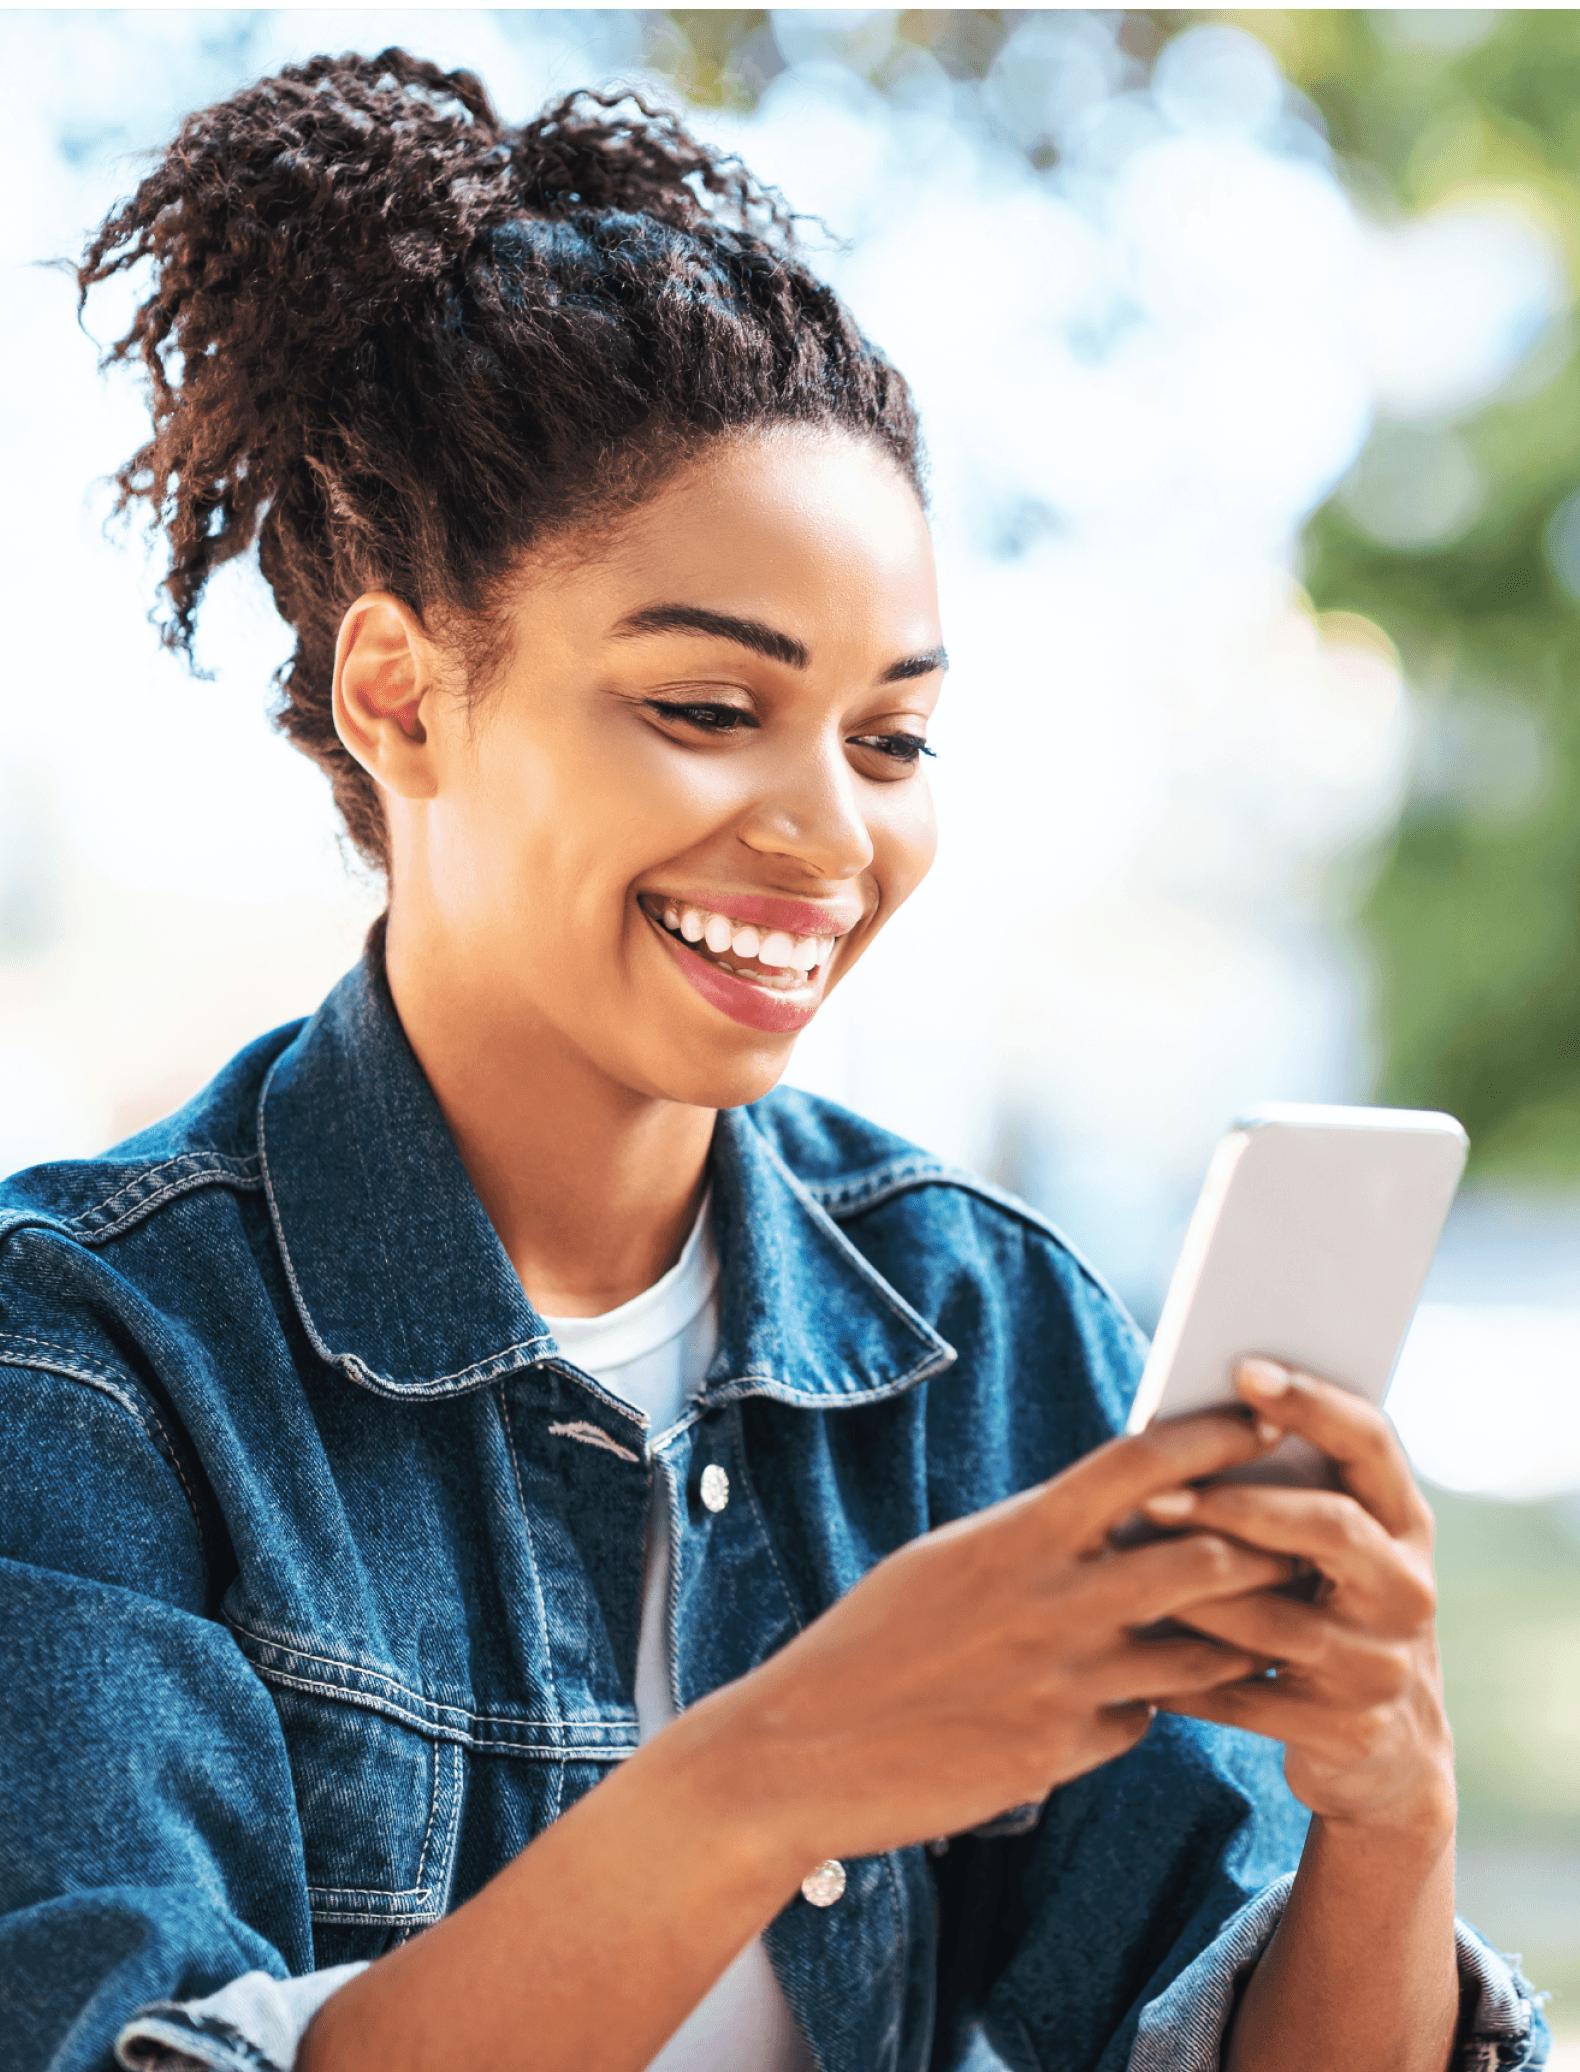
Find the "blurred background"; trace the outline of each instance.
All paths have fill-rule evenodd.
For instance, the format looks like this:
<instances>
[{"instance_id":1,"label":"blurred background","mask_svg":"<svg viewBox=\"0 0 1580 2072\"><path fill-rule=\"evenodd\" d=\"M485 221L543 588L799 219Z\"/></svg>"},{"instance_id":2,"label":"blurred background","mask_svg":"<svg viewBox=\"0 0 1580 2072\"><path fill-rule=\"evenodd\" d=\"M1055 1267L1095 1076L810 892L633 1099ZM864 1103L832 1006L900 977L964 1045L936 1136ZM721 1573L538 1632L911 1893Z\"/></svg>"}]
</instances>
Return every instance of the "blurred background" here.
<instances>
[{"instance_id":1,"label":"blurred background","mask_svg":"<svg viewBox=\"0 0 1580 2072\"><path fill-rule=\"evenodd\" d=\"M7 100L1 226L6 649L0 723L0 1168L94 1151L181 1101L253 1033L308 1011L355 955L379 895L341 853L323 781L268 731L272 675L288 644L254 575L232 568L215 584L192 677L146 623L158 570L139 539L107 526L106 475L142 438L135 386L96 371L122 310L108 297L78 329L69 280L37 262L71 254L186 112L295 57L393 42L478 71L513 118L577 84L642 82L736 148L811 216L815 259L913 381L925 417L953 674L935 739L944 846L936 874L804 1040L793 1076L1014 1187L1052 1215L1151 1324L1213 1140L1256 1099L1368 1099L1452 1108L1471 1131L1473 1161L1390 1403L1440 1516L1444 1655L1464 1793L1461 1907L1550 1990L1562 2064L1580 2066L1580 371L1573 304L1580 261L1580 17L1568 10L1145 12L1054 10L297 10L9 11L0 17Z\"/></svg>"}]
</instances>

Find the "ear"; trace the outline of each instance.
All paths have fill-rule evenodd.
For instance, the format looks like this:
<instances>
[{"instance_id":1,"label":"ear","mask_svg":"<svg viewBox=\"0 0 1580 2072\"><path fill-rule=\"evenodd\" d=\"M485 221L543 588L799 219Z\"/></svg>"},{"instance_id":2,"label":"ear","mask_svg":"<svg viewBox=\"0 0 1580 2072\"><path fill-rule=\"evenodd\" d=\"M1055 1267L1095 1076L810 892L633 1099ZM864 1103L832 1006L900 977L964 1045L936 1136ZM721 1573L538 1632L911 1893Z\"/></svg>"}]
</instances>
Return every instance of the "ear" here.
<instances>
[{"instance_id":1,"label":"ear","mask_svg":"<svg viewBox=\"0 0 1580 2072\"><path fill-rule=\"evenodd\" d=\"M422 714L423 702L440 689L440 656L412 609L388 592L370 592L358 598L346 612L338 635L333 686L333 715L337 733L344 747L381 787L397 795L412 799L433 797L436 787L434 760Z\"/></svg>"}]
</instances>

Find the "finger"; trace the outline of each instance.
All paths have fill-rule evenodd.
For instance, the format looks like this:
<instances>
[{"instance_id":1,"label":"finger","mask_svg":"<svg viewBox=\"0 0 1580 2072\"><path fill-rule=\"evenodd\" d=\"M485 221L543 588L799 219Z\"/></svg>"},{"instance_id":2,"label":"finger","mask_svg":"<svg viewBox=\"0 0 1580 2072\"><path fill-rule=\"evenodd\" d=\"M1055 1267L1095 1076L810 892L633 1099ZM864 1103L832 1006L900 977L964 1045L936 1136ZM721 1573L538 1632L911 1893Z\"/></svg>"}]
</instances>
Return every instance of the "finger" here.
<instances>
[{"instance_id":1,"label":"finger","mask_svg":"<svg viewBox=\"0 0 1580 2072\"><path fill-rule=\"evenodd\" d=\"M1124 1553L1111 1554L1092 1582L1102 1610L1127 1628L1147 1624L1202 1603L1270 1588L1291 1579L1291 1563L1284 1557L1240 1544L1215 1533L1205 1532L1150 1544Z\"/></svg>"},{"instance_id":2,"label":"finger","mask_svg":"<svg viewBox=\"0 0 1580 2072\"><path fill-rule=\"evenodd\" d=\"M1149 1702L1208 1691L1217 1686L1241 1682L1257 1673L1258 1665L1252 1654L1200 1640L1189 1638L1165 1641L1131 1641L1095 1674L1093 1686L1104 1703Z\"/></svg>"},{"instance_id":3,"label":"finger","mask_svg":"<svg viewBox=\"0 0 1580 2072\"><path fill-rule=\"evenodd\" d=\"M1341 1492L1300 1490L1264 1485L1218 1485L1201 1489L1162 1492L1142 1509L1159 1524L1196 1527L1312 1564L1342 1592L1360 1601L1348 1609L1357 1617L1363 1604L1369 1617L1391 1629L1410 1630L1433 1617L1436 1602L1423 1554L1416 1558L1409 1546L1390 1537L1379 1521L1350 1496Z\"/></svg>"},{"instance_id":4,"label":"finger","mask_svg":"<svg viewBox=\"0 0 1580 2072\"><path fill-rule=\"evenodd\" d=\"M1232 1411L1156 1423L1141 1433L1117 1438L1094 1450L1043 1487L1033 1498L1037 1517L1055 1544L1073 1552L1098 1548L1110 1528L1158 1492L1260 1457L1280 1435L1271 1428L1264 1438L1253 1422Z\"/></svg>"},{"instance_id":5,"label":"finger","mask_svg":"<svg viewBox=\"0 0 1580 2072\"><path fill-rule=\"evenodd\" d=\"M1234 1727L1277 1741L1309 1757L1332 1762L1354 1761L1382 1716L1330 1707L1281 1687L1275 1679L1259 1678L1198 1693L1166 1697L1157 1702L1157 1710Z\"/></svg>"},{"instance_id":6,"label":"finger","mask_svg":"<svg viewBox=\"0 0 1580 2072\"><path fill-rule=\"evenodd\" d=\"M1261 1358L1241 1361L1234 1374L1236 1389L1261 1419L1301 1436L1338 1463L1345 1486L1394 1536L1423 1532L1430 1536L1432 1515L1415 1484L1406 1458L1389 1419L1362 1397L1296 1369Z\"/></svg>"},{"instance_id":7,"label":"finger","mask_svg":"<svg viewBox=\"0 0 1580 2072\"><path fill-rule=\"evenodd\" d=\"M1265 1593L1244 1598L1219 1600L1195 1607L1188 1616L1191 1628L1225 1645L1276 1665L1285 1673L1319 1694L1340 1697L1345 1704L1381 1704L1399 1697L1411 1679L1410 1643L1384 1639L1322 1610Z\"/></svg>"}]
</instances>

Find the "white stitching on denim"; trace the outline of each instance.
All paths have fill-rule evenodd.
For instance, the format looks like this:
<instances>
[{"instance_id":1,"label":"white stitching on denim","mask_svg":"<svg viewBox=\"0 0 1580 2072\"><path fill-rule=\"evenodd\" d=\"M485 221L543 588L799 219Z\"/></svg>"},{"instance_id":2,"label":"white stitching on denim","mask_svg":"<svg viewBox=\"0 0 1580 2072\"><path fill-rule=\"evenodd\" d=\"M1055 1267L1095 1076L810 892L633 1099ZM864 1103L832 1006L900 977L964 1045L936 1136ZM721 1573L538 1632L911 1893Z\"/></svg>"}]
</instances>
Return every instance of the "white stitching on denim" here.
<instances>
[{"instance_id":1,"label":"white stitching on denim","mask_svg":"<svg viewBox=\"0 0 1580 2072\"><path fill-rule=\"evenodd\" d=\"M440 1788L440 1743L430 1742L432 1765L428 1812L419 1854L419 1862L416 1874L418 1886L425 1900L430 1897L426 1882L427 1860Z\"/></svg>"},{"instance_id":2,"label":"white stitching on denim","mask_svg":"<svg viewBox=\"0 0 1580 2072\"><path fill-rule=\"evenodd\" d=\"M627 1747L565 1745L542 1747L477 1736L458 1729L444 1727L371 1694L352 1692L341 1686L295 1677L281 1670L251 1662L254 1673L267 1683L372 1711L422 1733L488 1754L512 1755L564 1765L573 1762L601 1763L622 1761L636 1752L634 1720L627 1730L633 1737Z\"/></svg>"},{"instance_id":3,"label":"white stitching on denim","mask_svg":"<svg viewBox=\"0 0 1580 2072\"><path fill-rule=\"evenodd\" d=\"M398 1679L360 1659L343 1658L317 1652L303 1642L252 1629L227 1612L227 1622L234 1635L267 1650L343 1673L367 1676L425 1710L433 1731L448 1732L431 1716L443 1713L470 1725L572 1730L580 1734L629 1734L632 1730L632 1721L571 1721L558 1714L508 1713L481 1713L432 1697L401 1683ZM312 1686L342 1697L356 1688L350 1684L315 1681ZM255 1670L264 1673L262 1666L247 1655ZM377 1697L378 1693L357 1693L362 1696Z\"/></svg>"},{"instance_id":4,"label":"white stitching on denim","mask_svg":"<svg viewBox=\"0 0 1580 2072\"><path fill-rule=\"evenodd\" d=\"M546 1429L551 1436L562 1436L613 1454L625 1461L640 1465L639 1456L614 1440L597 1425L583 1421L570 1422L550 1422Z\"/></svg>"},{"instance_id":5,"label":"white stitching on denim","mask_svg":"<svg viewBox=\"0 0 1580 2072\"><path fill-rule=\"evenodd\" d=\"M758 1132L768 1157L779 1170L792 1192L814 1216L825 1224L850 1264L854 1264L872 1290L913 1333L934 1349L945 1343L933 1327L905 1302L839 1227L834 1219L789 1166L760 1127ZM950 1360L956 1356L953 1348L948 1348Z\"/></svg>"},{"instance_id":6,"label":"white stitching on denim","mask_svg":"<svg viewBox=\"0 0 1580 2072\"><path fill-rule=\"evenodd\" d=\"M267 1155L266 1107L273 1078L288 1052L280 1053L265 1076L258 1096L257 1123L262 1185L283 1267L303 1325L318 1357L376 1395L412 1400L450 1392L462 1385L481 1387L530 1362L539 1347L553 1346L552 1336L546 1333L510 1345L464 1368L420 1381L399 1381L379 1374L354 1353L335 1355L321 1336L311 1314L286 1239Z\"/></svg>"},{"instance_id":7,"label":"white stitching on denim","mask_svg":"<svg viewBox=\"0 0 1580 2072\"><path fill-rule=\"evenodd\" d=\"M889 1400L905 1389L949 1367L959 1355L947 1344L899 1376L868 1389L849 1390L837 1395L824 1391L799 1389L769 1374L749 1373L711 1385L701 1401L703 1408L716 1408L754 1396L802 1407L813 1406L820 1410L834 1411Z\"/></svg>"},{"instance_id":8,"label":"white stitching on denim","mask_svg":"<svg viewBox=\"0 0 1580 2072\"><path fill-rule=\"evenodd\" d=\"M797 1632L805 1630L776 1549L755 1486L746 1454L743 1422L739 1413L739 1399L730 1406L733 1420L733 1438L732 1453L743 1485L755 1516L759 1532L766 1546L780 1586L792 1624Z\"/></svg>"},{"instance_id":9,"label":"white stitching on denim","mask_svg":"<svg viewBox=\"0 0 1580 2072\"><path fill-rule=\"evenodd\" d=\"M343 1896L351 1898L394 1899L415 1898L425 1900L430 1896L428 1888L424 1885L398 1889L327 1886L309 1883L306 1888L309 1894L328 1899Z\"/></svg>"},{"instance_id":10,"label":"white stitching on denim","mask_svg":"<svg viewBox=\"0 0 1580 2072\"><path fill-rule=\"evenodd\" d=\"M544 1664L550 1700L557 1716L562 1710L554 1674L549 1620L543 1594L537 1550L531 1527L530 1513L526 1505L518 1455L510 1425L509 1412L502 1388L496 1388L492 1393L513 1473L531 1570L534 1599L544 1643ZM556 1775L550 1819L558 1818L563 1798L564 1769L562 1763Z\"/></svg>"},{"instance_id":11,"label":"white stitching on denim","mask_svg":"<svg viewBox=\"0 0 1580 2072\"><path fill-rule=\"evenodd\" d=\"M247 1191L263 1187L262 1176L245 1170L258 1162L256 1153L237 1160L217 1152L190 1152L152 1167L99 1204L72 1217L61 1219L61 1226L77 1235L84 1244L95 1245L107 1242L172 1198L208 1185L228 1185ZM188 1165L195 1167L148 1194L144 1191L155 1175ZM128 1207L105 1226L94 1223L128 1197L132 1197Z\"/></svg>"},{"instance_id":12,"label":"white stitching on denim","mask_svg":"<svg viewBox=\"0 0 1580 2072\"><path fill-rule=\"evenodd\" d=\"M465 1755L460 1745L448 1744L448 1751L454 1769L450 1782L450 1810L443 1846L443 1858L435 1888L436 1914L441 1917L448 1910L455 1874L456 1840L459 1829L465 1777ZM439 1754L445 1753L445 1744L440 1744Z\"/></svg>"},{"instance_id":13,"label":"white stitching on denim","mask_svg":"<svg viewBox=\"0 0 1580 2072\"><path fill-rule=\"evenodd\" d=\"M201 1545L203 1541L203 1527L196 1500L180 1462L173 1442L151 1404L145 1410L136 1396L125 1391L136 1388L128 1377L113 1376L113 1370L91 1371L90 1365L71 1366L60 1360L12 1359L0 1348L0 1364L56 1373L113 1397L135 1418L148 1438L150 1422L163 1440L167 1453L155 1446L176 1477L186 1498ZM74 1349L22 1334L0 1332L0 1341L66 1354L72 1360L90 1362L92 1358Z\"/></svg>"},{"instance_id":14,"label":"white stitching on denim","mask_svg":"<svg viewBox=\"0 0 1580 2072\"><path fill-rule=\"evenodd\" d=\"M901 1161L847 1181L832 1183L806 1183L811 1194L833 1216L862 1214L903 1193L931 1185L953 1188L978 1198L1053 1241L1085 1279L1126 1316L1122 1303L1103 1278L1053 1222L1014 1195L964 1168L911 1166L910 1161Z\"/></svg>"}]
</instances>

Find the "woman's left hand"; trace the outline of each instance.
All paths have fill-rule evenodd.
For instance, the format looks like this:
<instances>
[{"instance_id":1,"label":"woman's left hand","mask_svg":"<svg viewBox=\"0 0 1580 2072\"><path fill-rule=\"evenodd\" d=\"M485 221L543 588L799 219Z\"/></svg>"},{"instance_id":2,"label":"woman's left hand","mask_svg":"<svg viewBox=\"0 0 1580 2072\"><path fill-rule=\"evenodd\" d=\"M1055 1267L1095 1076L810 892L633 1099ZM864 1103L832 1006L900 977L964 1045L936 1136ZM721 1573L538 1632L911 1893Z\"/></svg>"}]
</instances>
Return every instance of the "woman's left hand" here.
<instances>
[{"instance_id":1,"label":"woman's left hand","mask_svg":"<svg viewBox=\"0 0 1580 2072\"><path fill-rule=\"evenodd\" d=\"M1344 1488L1338 1491L1227 1483L1168 1493L1144 1507L1158 1525L1200 1527L1313 1566L1325 1579L1316 1603L1302 1603L1263 1591L1192 1608L1191 1627L1273 1664L1274 1675L1183 1696L1159 1708L1261 1733L1284 1743L1286 1777L1295 1796L1328 1823L1343 1826L1452 1829L1455 1803L1452 1748L1434 1634L1433 1522L1389 1421L1366 1401L1325 1382L1264 1360L1248 1360L1238 1369L1235 1382L1260 1422L1300 1436L1337 1462Z\"/></svg>"}]
</instances>

